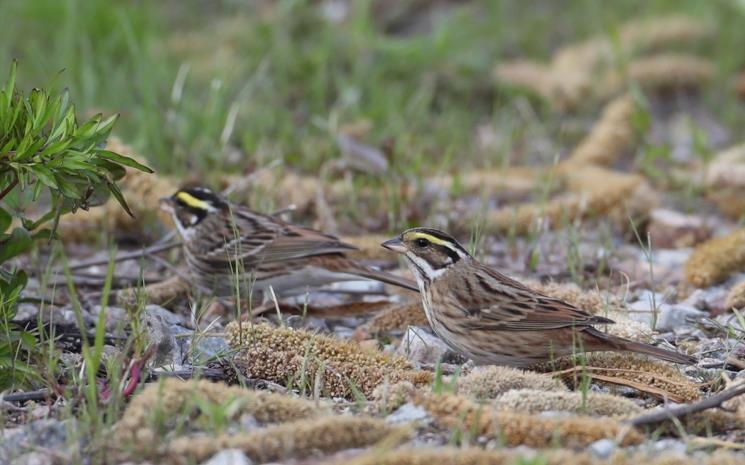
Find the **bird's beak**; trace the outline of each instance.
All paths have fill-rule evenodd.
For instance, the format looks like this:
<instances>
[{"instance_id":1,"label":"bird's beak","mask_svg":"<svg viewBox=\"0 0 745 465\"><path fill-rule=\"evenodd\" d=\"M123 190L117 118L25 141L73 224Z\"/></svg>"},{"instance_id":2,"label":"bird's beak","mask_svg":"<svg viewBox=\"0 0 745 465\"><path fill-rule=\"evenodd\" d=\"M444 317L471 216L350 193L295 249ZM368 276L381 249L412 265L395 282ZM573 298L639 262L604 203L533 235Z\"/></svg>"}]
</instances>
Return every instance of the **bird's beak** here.
<instances>
[{"instance_id":1,"label":"bird's beak","mask_svg":"<svg viewBox=\"0 0 745 465\"><path fill-rule=\"evenodd\" d=\"M169 212L173 212L175 204L174 200L170 197L163 197L159 199L159 201L161 210L163 210Z\"/></svg>"},{"instance_id":2,"label":"bird's beak","mask_svg":"<svg viewBox=\"0 0 745 465\"><path fill-rule=\"evenodd\" d=\"M400 237L396 237L382 243L381 246L385 248L393 251L398 253L402 253L402 254L406 252L406 248Z\"/></svg>"}]
</instances>

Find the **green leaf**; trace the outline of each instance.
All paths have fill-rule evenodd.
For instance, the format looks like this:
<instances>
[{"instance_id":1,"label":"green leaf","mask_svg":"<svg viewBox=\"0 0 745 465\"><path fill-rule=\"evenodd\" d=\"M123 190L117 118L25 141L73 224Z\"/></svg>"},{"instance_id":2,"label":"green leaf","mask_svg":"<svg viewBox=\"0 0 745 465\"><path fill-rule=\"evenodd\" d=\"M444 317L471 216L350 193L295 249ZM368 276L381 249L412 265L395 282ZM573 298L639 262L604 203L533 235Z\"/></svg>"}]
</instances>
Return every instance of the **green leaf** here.
<instances>
[{"instance_id":1,"label":"green leaf","mask_svg":"<svg viewBox=\"0 0 745 465\"><path fill-rule=\"evenodd\" d=\"M22 222L24 228L29 231L34 231L43 224L55 218L58 213L59 209L57 206L51 206L49 210L40 217L35 220L26 219L24 218ZM54 202L56 204L61 203L61 201L56 201L56 198Z\"/></svg>"},{"instance_id":2,"label":"green leaf","mask_svg":"<svg viewBox=\"0 0 745 465\"><path fill-rule=\"evenodd\" d=\"M57 183L55 179L54 173L42 164L35 164L27 167L37 178L42 183L52 189L57 189L58 187Z\"/></svg>"},{"instance_id":3,"label":"green leaf","mask_svg":"<svg viewBox=\"0 0 745 465\"><path fill-rule=\"evenodd\" d=\"M56 120L54 124L48 139L53 140L67 140L68 134L72 131L72 127L67 117L67 116L73 109L69 109L64 115L59 117L59 120ZM64 111L61 107L60 112Z\"/></svg>"},{"instance_id":4,"label":"green leaf","mask_svg":"<svg viewBox=\"0 0 745 465\"><path fill-rule=\"evenodd\" d=\"M40 240L42 239L46 240L50 240L54 237L54 233L49 229L42 229L38 231L37 231L32 234L32 239L36 240Z\"/></svg>"},{"instance_id":5,"label":"green leaf","mask_svg":"<svg viewBox=\"0 0 745 465\"><path fill-rule=\"evenodd\" d=\"M40 152L39 157L43 159L63 152L68 148L72 141L68 139L63 139L49 144Z\"/></svg>"},{"instance_id":6,"label":"green leaf","mask_svg":"<svg viewBox=\"0 0 745 465\"><path fill-rule=\"evenodd\" d=\"M127 204L121 192L118 187L113 183L109 185L110 191L115 198L123 209L132 217L134 216Z\"/></svg>"},{"instance_id":7,"label":"green leaf","mask_svg":"<svg viewBox=\"0 0 745 465\"><path fill-rule=\"evenodd\" d=\"M13 140L8 140L0 149L0 155L8 154L7 153L11 150L13 146L15 141Z\"/></svg>"},{"instance_id":8,"label":"green leaf","mask_svg":"<svg viewBox=\"0 0 745 465\"><path fill-rule=\"evenodd\" d=\"M0 242L0 264L11 258L24 253L30 250L33 244L33 241L29 233L25 228L18 227L13 230L10 236Z\"/></svg>"},{"instance_id":9,"label":"green leaf","mask_svg":"<svg viewBox=\"0 0 745 465\"><path fill-rule=\"evenodd\" d=\"M108 118L104 119L100 124L97 132L100 134L104 134L108 135L112 129L119 116L118 114L114 114Z\"/></svg>"},{"instance_id":10,"label":"green leaf","mask_svg":"<svg viewBox=\"0 0 745 465\"><path fill-rule=\"evenodd\" d=\"M139 163L135 160L129 157L121 155L111 151L105 150L100 150L96 152L101 157L122 165L134 168L147 173L154 173L154 171L150 168L145 165Z\"/></svg>"},{"instance_id":11,"label":"green leaf","mask_svg":"<svg viewBox=\"0 0 745 465\"><path fill-rule=\"evenodd\" d=\"M4 91L9 98L11 98L14 92L14 88L15 84L17 67L17 61L13 60L12 62L8 80L6 83Z\"/></svg>"},{"instance_id":12,"label":"green leaf","mask_svg":"<svg viewBox=\"0 0 745 465\"><path fill-rule=\"evenodd\" d=\"M64 169L72 171L71 175L72 174L77 176L85 174L82 171L88 171L93 169L94 167L90 162L86 160L82 160L71 158L65 158L60 160L58 164L57 164L60 169ZM79 172L81 173L74 173Z\"/></svg>"},{"instance_id":13,"label":"green leaf","mask_svg":"<svg viewBox=\"0 0 745 465\"><path fill-rule=\"evenodd\" d=\"M12 222L12 217L10 213L5 210L1 207L0 208L0 233L2 233L6 231L10 226Z\"/></svg>"},{"instance_id":14,"label":"green leaf","mask_svg":"<svg viewBox=\"0 0 745 465\"><path fill-rule=\"evenodd\" d=\"M120 179L126 175L126 169L122 166L113 162L109 161L105 159L100 159L92 161L97 167L99 172L105 172L109 173L112 180Z\"/></svg>"},{"instance_id":15,"label":"green leaf","mask_svg":"<svg viewBox=\"0 0 745 465\"><path fill-rule=\"evenodd\" d=\"M81 196L81 192L77 190L75 185L63 176L59 176L61 177L56 178L59 189L66 198L73 199L79 199Z\"/></svg>"},{"instance_id":16,"label":"green leaf","mask_svg":"<svg viewBox=\"0 0 745 465\"><path fill-rule=\"evenodd\" d=\"M42 192L44 188L45 187L43 183L39 182L34 184L34 190L32 195L32 199L33 201L37 201Z\"/></svg>"},{"instance_id":17,"label":"green leaf","mask_svg":"<svg viewBox=\"0 0 745 465\"><path fill-rule=\"evenodd\" d=\"M34 335L28 332L20 332L20 341L23 346L26 350L32 350L37 343L36 339Z\"/></svg>"},{"instance_id":18,"label":"green leaf","mask_svg":"<svg viewBox=\"0 0 745 465\"><path fill-rule=\"evenodd\" d=\"M90 137L95 133L98 126L100 122L102 115L98 114L77 128L73 133L73 137L77 138L86 139Z\"/></svg>"},{"instance_id":19,"label":"green leaf","mask_svg":"<svg viewBox=\"0 0 745 465\"><path fill-rule=\"evenodd\" d=\"M29 98L30 98L33 110L32 117L33 115L33 121L32 130L36 132L42 129L46 122L45 118L46 116L48 99L46 93L39 89L33 89Z\"/></svg>"},{"instance_id":20,"label":"green leaf","mask_svg":"<svg viewBox=\"0 0 745 465\"><path fill-rule=\"evenodd\" d=\"M26 287L28 280L26 273L22 270L18 270L20 271L16 271L8 283L8 287L11 292L17 291L19 294L22 289Z\"/></svg>"}]
</instances>

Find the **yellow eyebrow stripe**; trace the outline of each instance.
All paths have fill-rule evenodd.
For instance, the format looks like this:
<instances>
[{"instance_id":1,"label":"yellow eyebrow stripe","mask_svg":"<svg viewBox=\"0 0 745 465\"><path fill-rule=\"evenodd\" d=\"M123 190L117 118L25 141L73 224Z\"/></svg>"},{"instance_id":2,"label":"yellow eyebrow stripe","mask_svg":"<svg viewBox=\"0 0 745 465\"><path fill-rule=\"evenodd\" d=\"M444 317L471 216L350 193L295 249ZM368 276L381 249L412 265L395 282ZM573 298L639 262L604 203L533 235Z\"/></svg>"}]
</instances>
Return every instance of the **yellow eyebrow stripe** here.
<instances>
[{"instance_id":1,"label":"yellow eyebrow stripe","mask_svg":"<svg viewBox=\"0 0 745 465\"><path fill-rule=\"evenodd\" d=\"M210 204L207 202L200 200L186 192L181 192L177 193L176 197L188 206L205 210L208 210L212 208Z\"/></svg>"},{"instance_id":2,"label":"yellow eyebrow stripe","mask_svg":"<svg viewBox=\"0 0 745 465\"><path fill-rule=\"evenodd\" d=\"M426 239L432 243L443 246L449 246L448 242L429 234L421 232L411 232L406 235L406 240L414 240L420 238Z\"/></svg>"}]
</instances>

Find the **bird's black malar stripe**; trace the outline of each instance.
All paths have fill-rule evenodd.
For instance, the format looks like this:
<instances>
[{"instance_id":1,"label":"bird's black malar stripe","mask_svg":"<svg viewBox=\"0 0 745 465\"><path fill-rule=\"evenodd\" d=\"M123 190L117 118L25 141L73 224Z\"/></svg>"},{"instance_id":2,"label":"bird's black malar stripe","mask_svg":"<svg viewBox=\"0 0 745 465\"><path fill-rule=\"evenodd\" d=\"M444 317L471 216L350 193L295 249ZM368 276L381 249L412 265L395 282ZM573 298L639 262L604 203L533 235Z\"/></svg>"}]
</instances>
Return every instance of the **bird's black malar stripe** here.
<instances>
[{"instance_id":1,"label":"bird's black malar stripe","mask_svg":"<svg viewBox=\"0 0 745 465\"><path fill-rule=\"evenodd\" d=\"M430 282L431 278L415 261L411 260L408 261L418 270L419 277L420 275L425 282Z\"/></svg>"}]
</instances>

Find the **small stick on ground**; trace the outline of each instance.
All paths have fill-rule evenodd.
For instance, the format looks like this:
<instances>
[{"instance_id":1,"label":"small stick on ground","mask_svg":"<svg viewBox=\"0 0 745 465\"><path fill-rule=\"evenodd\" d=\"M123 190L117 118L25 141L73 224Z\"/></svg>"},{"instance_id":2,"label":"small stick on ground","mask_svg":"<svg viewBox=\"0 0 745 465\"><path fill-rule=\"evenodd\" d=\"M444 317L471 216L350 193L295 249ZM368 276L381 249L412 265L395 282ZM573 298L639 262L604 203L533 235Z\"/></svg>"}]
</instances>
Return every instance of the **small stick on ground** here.
<instances>
[{"instance_id":1,"label":"small stick on ground","mask_svg":"<svg viewBox=\"0 0 745 465\"><path fill-rule=\"evenodd\" d=\"M15 403L22 403L30 401L42 401L50 399L54 396L51 390L45 388L34 391L13 393L0 396L0 401Z\"/></svg>"},{"instance_id":2,"label":"small stick on ground","mask_svg":"<svg viewBox=\"0 0 745 465\"><path fill-rule=\"evenodd\" d=\"M181 242L173 242L171 243L156 243L156 244L138 251L126 252L118 253L113 259L114 262L127 261L125 260L137 259L149 256L153 254L181 246ZM92 266L103 265L107 265L112 259L108 257L86 260L69 265L69 269L72 270L80 269Z\"/></svg>"},{"instance_id":3,"label":"small stick on ground","mask_svg":"<svg viewBox=\"0 0 745 465\"><path fill-rule=\"evenodd\" d=\"M219 368L198 368L192 367L192 368L170 371L150 371L146 378L147 382L153 381L163 378L176 378L189 379L193 378L206 379L217 381L222 380L222 381L230 379L230 376L225 369Z\"/></svg>"},{"instance_id":4,"label":"small stick on ground","mask_svg":"<svg viewBox=\"0 0 745 465\"><path fill-rule=\"evenodd\" d=\"M654 424L683 417L688 415L706 410L720 407L724 402L740 395L745 394L745 383L723 391L700 401L674 407L664 407L661 409L647 414L643 414L629 420L627 422L633 426L638 426Z\"/></svg>"}]
</instances>

